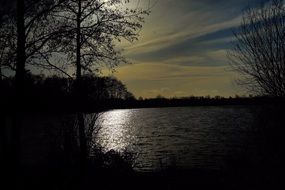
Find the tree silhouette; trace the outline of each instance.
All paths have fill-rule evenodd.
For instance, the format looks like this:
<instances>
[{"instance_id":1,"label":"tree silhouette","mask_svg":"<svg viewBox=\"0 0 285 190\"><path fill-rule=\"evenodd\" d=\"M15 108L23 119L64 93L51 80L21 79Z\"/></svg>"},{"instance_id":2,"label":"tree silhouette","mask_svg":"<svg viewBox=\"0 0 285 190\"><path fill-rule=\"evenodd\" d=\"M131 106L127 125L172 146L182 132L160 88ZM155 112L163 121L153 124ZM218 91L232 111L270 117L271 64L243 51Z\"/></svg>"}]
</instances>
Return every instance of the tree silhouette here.
<instances>
[{"instance_id":1,"label":"tree silhouette","mask_svg":"<svg viewBox=\"0 0 285 190\"><path fill-rule=\"evenodd\" d=\"M1 21L1 34L0 38L2 46L6 46L1 51L1 68L5 67L8 68L16 73L16 86L19 91L23 92L25 76L30 66L35 66L47 69L59 70L65 74L64 70L53 64L52 65L49 59L53 54L53 49L49 48L48 44L50 44L52 39L61 34L60 26L52 16L51 12L55 11L63 2L65 0L46 0L48 1L40 0L13 0L9 3L5 3L3 10L3 15Z\"/></svg>"},{"instance_id":2,"label":"tree silhouette","mask_svg":"<svg viewBox=\"0 0 285 190\"><path fill-rule=\"evenodd\" d=\"M59 71L69 77L71 77L66 70L62 68L60 64L54 64L53 60L59 55L67 58L68 61L63 66L72 66L67 69L75 70L75 92L77 98L76 105L79 128L80 144L82 163L84 163L87 156L87 144L85 134L85 129L84 120L81 103L83 99L83 94L82 75L88 73L93 73L99 70L103 65L112 69L120 63L127 63L126 59L122 56L121 51L115 47L116 41L126 40L131 42L137 39L138 33L144 20L144 16L150 12L136 8L126 8L129 1L119 0L75 0L11 0L11 8L8 12L1 10L1 34L0 39L1 45L0 56L0 69L1 81L3 76L2 69L9 69L15 72L15 100L12 105L17 105L13 108L16 113L13 119L11 147L7 149L14 153L10 156L18 160L20 151L21 121L21 115L20 110L25 111L24 98L33 97L37 94L39 90L33 80L39 80L30 75L29 69L33 66L47 71L51 69ZM132 97L131 93L125 93L126 89L122 83L113 81L112 85L119 90L119 94L116 90L108 90L108 97L116 98L121 96ZM107 86L106 80L103 85ZM33 96L31 92L36 92Z\"/></svg>"},{"instance_id":3,"label":"tree silhouette","mask_svg":"<svg viewBox=\"0 0 285 190\"><path fill-rule=\"evenodd\" d=\"M88 73L97 72L100 67L105 66L112 68L118 64L126 61L119 50L115 48L115 40L120 41L122 38L131 41L136 40L138 35L138 30L142 27L141 23L143 22L145 15L149 12L139 9L131 9L123 6L127 6L127 1L120 0L116 1L109 0L103 1L97 0L73 1L67 0L57 14L53 14L62 22L63 27L65 27L65 31L64 38L57 39L57 42L61 41L62 45L59 50L67 55L69 61L76 69L76 73L77 77L83 74L81 72Z\"/></svg>"},{"instance_id":4,"label":"tree silhouette","mask_svg":"<svg viewBox=\"0 0 285 190\"><path fill-rule=\"evenodd\" d=\"M7 162L11 164L15 170L11 169L11 173L16 172L19 161L20 153L21 121L21 116L20 111L22 111L26 108L23 105L25 98L27 73L28 73L27 65L37 65L42 66L42 60L46 60L50 54L50 50L47 45L52 37L60 33L58 30L54 30L57 25L51 25L49 24L52 19L49 13L59 6L64 1L60 0L50 0L46 1L40 0L14 0L9 1L3 1L3 5L5 5L1 10L1 34L0 38L1 46L1 76L3 76L2 71L3 66L7 67L15 72L15 97L13 109L15 113L13 117L11 128L11 139L7 142L8 146L6 149L7 158Z\"/></svg>"},{"instance_id":5,"label":"tree silhouette","mask_svg":"<svg viewBox=\"0 0 285 190\"><path fill-rule=\"evenodd\" d=\"M4 76L5 77L6 77L3 72L3 68L4 69L8 66L10 66L6 63L11 62L6 59L13 56L9 55L11 53L10 49L14 49L15 45L11 44L13 42L11 34L14 33L15 35L15 32L10 32L15 28L11 26L11 23L8 23L9 16L11 16L15 2L16 1L10 1L4 0L0 2L0 84Z\"/></svg>"},{"instance_id":6,"label":"tree silhouette","mask_svg":"<svg viewBox=\"0 0 285 190\"><path fill-rule=\"evenodd\" d=\"M121 54L115 47L114 43L115 39L119 41L123 38L129 41L137 40L138 30L142 27L141 23L143 22L144 18L148 11L137 9L130 9L122 5L128 4L128 1L118 0L117 1L109 0L102 1L98 0L76 0L78 1L67 0L54 15L61 21L61 25L64 29L64 37L57 39L55 43L60 43L61 45L58 50L66 55L72 67L75 67L76 85L75 83L78 101L77 105L79 105L83 98L82 93L82 73L91 73L98 70L103 65L107 65L110 69L122 62L127 62ZM82 161L87 155L85 131L83 114L78 112L79 131Z\"/></svg>"},{"instance_id":7,"label":"tree silhouette","mask_svg":"<svg viewBox=\"0 0 285 190\"><path fill-rule=\"evenodd\" d=\"M265 4L258 8L250 8L244 13L242 22L239 28L235 33L234 48L229 53L229 55L233 68L240 72L244 78L241 82L244 84L249 85L254 91L263 95L267 95L275 97L285 97L285 38L284 34L285 20L285 10L283 0L272 0L269 4Z\"/></svg>"}]
</instances>

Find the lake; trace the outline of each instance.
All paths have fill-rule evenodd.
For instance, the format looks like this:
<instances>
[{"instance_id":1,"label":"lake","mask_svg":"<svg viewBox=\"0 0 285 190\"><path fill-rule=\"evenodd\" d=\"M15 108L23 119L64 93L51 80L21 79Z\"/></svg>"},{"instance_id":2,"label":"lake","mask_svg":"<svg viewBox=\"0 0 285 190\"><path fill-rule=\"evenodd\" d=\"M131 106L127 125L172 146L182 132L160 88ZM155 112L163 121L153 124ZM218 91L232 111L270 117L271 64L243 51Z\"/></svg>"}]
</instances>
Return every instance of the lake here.
<instances>
[{"instance_id":1,"label":"lake","mask_svg":"<svg viewBox=\"0 0 285 190\"><path fill-rule=\"evenodd\" d=\"M189 107L167 108L138 109L113 110L101 114L96 124L98 129L95 135L96 144L102 148L105 153L112 150L123 153L127 152L133 154L133 158L134 169L138 171L154 171L166 168L208 169L219 170L225 168L230 163L232 158L236 159L239 156L245 153L253 159L259 156L256 152L258 144L255 127L255 107L237 106L215 106L211 107Z\"/></svg>"},{"instance_id":2,"label":"lake","mask_svg":"<svg viewBox=\"0 0 285 190\"><path fill-rule=\"evenodd\" d=\"M279 189L272 187L283 183L285 167L285 147L284 107L280 105L261 105L257 106L217 106L135 109L112 110L98 114L84 114L88 149L90 153L87 171L90 187L99 182L102 187L110 185L116 187L118 183L133 189L134 185L130 181L140 185L135 187L141 189L151 189L153 182L161 189L180 189L184 186L191 187L205 185L209 188L222 186L226 189L249 189L244 187L268 187L265 189ZM65 179L63 184L72 184L73 179L79 175L80 151L78 134L79 128L76 114L40 113L26 113L21 116L22 131L21 144L21 169L25 178L32 183L43 180L45 184L49 184L51 179ZM6 115L4 119L7 129L11 129L14 115ZM103 189L116 189L107 187ZM264 189L262 188L250 188L254 189Z\"/></svg>"}]
</instances>

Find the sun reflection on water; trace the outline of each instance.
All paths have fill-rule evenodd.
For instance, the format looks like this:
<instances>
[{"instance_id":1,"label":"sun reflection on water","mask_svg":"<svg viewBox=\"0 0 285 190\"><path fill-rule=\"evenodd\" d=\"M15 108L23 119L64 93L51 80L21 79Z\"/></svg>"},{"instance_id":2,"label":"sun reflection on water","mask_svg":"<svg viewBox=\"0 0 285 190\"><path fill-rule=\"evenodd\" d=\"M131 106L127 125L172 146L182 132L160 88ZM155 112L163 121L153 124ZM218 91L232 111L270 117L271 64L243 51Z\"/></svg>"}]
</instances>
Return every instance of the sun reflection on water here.
<instances>
[{"instance_id":1,"label":"sun reflection on water","mask_svg":"<svg viewBox=\"0 0 285 190\"><path fill-rule=\"evenodd\" d=\"M252 137L251 124L253 115L247 108L225 107L227 108L215 107L193 107L189 108L164 108L121 110L114 110L100 114L96 126L99 130L94 133L94 140L99 148L106 153L112 150L119 153L130 153L134 156L131 160L135 170L140 171L151 171L174 166L190 168L204 168L214 170L224 167L224 160L230 159L227 156L234 157L236 152L241 151L241 147L245 147L245 145L252 143L250 146L255 146L251 141ZM238 127L235 118L239 118L239 122L245 127Z\"/></svg>"},{"instance_id":2,"label":"sun reflection on water","mask_svg":"<svg viewBox=\"0 0 285 190\"><path fill-rule=\"evenodd\" d=\"M103 149L106 152L112 150L114 150L118 152L122 152L126 150L130 146L133 141L135 137L132 135L131 130L131 119L132 111L130 110L113 110L115 111L110 111L103 114L99 119L100 130L99 131L97 135L96 143L100 145Z\"/></svg>"}]
</instances>

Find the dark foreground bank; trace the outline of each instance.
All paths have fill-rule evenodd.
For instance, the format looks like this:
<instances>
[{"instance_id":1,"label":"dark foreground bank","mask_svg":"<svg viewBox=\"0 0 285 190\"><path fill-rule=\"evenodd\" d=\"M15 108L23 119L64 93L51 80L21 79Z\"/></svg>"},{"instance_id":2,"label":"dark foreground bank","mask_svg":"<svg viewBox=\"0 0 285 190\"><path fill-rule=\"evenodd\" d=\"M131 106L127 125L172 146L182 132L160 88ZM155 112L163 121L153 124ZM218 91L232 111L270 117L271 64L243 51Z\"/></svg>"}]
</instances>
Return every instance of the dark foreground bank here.
<instances>
[{"instance_id":1,"label":"dark foreground bank","mask_svg":"<svg viewBox=\"0 0 285 190\"><path fill-rule=\"evenodd\" d=\"M8 183L6 187L11 187L11 189L42 189L46 190L61 189L71 190L88 189L124 189L128 190L137 189L141 190L150 189L224 189L229 189L236 190L243 189L247 190L268 189L284 189L284 183L283 176L284 167L280 168L266 168L269 166L266 166L255 168L247 163L243 163L240 165L236 165L223 171L219 171L195 169L179 169L171 168L166 170L154 172L141 173L122 168L117 165L112 168L99 168L95 165L88 165L88 169L84 172L80 169L76 167L49 169L46 171L42 168L35 168L29 167L17 174L20 175L19 180L15 178L8 180L4 180ZM243 162L241 159L239 162Z\"/></svg>"}]
</instances>

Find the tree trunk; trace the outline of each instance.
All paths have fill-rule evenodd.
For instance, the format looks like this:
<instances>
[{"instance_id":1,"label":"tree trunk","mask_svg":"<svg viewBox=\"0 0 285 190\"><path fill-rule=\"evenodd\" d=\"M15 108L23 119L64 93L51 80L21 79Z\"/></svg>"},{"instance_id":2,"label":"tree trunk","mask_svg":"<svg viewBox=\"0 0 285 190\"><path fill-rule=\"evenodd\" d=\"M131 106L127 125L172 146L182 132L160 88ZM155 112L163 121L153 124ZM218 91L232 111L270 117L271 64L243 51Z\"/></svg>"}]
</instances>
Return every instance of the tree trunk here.
<instances>
[{"instance_id":1,"label":"tree trunk","mask_svg":"<svg viewBox=\"0 0 285 190\"><path fill-rule=\"evenodd\" d=\"M83 168L85 167L87 155L87 146L85 130L85 126L83 113L81 112L82 106L80 103L82 100L82 93L81 87L82 89L81 61L81 12L81 0L78 0L78 5L77 22L77 26L76 45L76 87L77 105L77 109L79 109L77 115L78 122L79 128L80 148L80 160Z\"/></svg>"},{"instance_id":2,"label":"tree trunk","mask_svg":"<svg viewBox=\"0 0 285 190\"><path fill-rule=\"evenodd\" d=\"M16 64L15 87L15 91L16 93L15 98L15 102L14 113L11 128L11 138L9 139L8 152L8 157L9 161L8 161L11 165L11 172L14 177L15 173L19 170L20 165L20 161L21 143L20 144L21 136L21 119L20 121L21 116L19 110L22 110L23 101L24 97L25 73L25 63L26 59L25 52L25 27L24 14L25 4L24 0L17 0L17 57Z\"/></svg>"},{"instance_id":3,"label":"tree trunk","mask_svg":"<svg viewBox=\"0 0 285 190\"><path fill-rule=\"evenodd\" d=\"M85 128L84 117L83 113L78 113L77 115L79 130L80 146L80 160L83 165L84 166L85 166L87 157L87 145L85 132Z\"/></svg>"},{"instance_id":4,"label":"tree trunk","mask_svg":"<svg viewBox=\"0 0 285 190\"><path fill-rule=\"evenodd\" d=\"M77 18L76 37L76 74L77 86L77 90L80 90L81 86L81 79L82 81L81 72L81 13L81 0L78 0L78 9ZM78 92L79 95L80 93L80 91L76 91Z\"/></svg>"},{"instance_id":5,"label":"tree trunk","mask_svg":"<svg viewBox=\"0 0 285 190\"><path fill-rule=\"evenodd\" d=\"M16 72L16 77L15 75L16 81L16 92L18 96L17 99L21 101L23 95L24 90L25 78L25 64L26 60L25 49L26 40L25 33L25 28L24 11L25 7L24 0L17 0L17 53Z\"/></svg>"}]
</instances>

